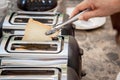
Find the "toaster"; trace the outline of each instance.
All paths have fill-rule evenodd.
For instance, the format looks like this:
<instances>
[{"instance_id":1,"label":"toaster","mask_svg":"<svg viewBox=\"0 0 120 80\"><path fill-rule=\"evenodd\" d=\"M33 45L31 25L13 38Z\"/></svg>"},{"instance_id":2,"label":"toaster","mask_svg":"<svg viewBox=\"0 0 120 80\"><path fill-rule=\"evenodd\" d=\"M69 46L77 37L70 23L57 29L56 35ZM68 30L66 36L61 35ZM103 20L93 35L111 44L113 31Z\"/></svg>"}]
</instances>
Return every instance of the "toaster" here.
<instances>
[{"instance_id":1,"label":"toaster","mask_svg":"<svg viewBox=\"0 0 120 80\"><path fill-rule=\"evenodd\" d=\"M75 38L74 37L74 26L73 28L71 24L66 25L66 27L61 30L59 35L53 38L52 37L52 41L42 42L30 42L22 41L24 34L25 25L26 25L29 18L33 18L33 19L41 22L52 27L61 23L68 19L68 16L64 14L57 12L41 12L21 11L17 11L10 14L6 15L2 22L0 30L1 35L0 42L0 80L81 80L82 70L82 60L83 50L80 48L79 47L77 42Z\"/></svg>"},{"instance_id":2,"label":"toaster","mask_svg":"<svg viewBox=\"0 0 120 80\"><path fill-rule=\"evenodd\" d=\"M57 36L54 40L47 42L25 42L21 40L23 36L24 35L18 35L14 34L10 35L9 34L5 34L1 39L0 52L1 63L0 68L1 73L0 74L0 80L26 80L24 79L33 80L80 80L81 78L81 57L83 53L83 50L79 48L79 47L74 37L72 36L62 35L58 37ZM23 48L23 46L25 47L27 48ZM33 49L32 47L33 45ZM36 49L35 47L36 45Z\"/></svg>"}]
</instances>

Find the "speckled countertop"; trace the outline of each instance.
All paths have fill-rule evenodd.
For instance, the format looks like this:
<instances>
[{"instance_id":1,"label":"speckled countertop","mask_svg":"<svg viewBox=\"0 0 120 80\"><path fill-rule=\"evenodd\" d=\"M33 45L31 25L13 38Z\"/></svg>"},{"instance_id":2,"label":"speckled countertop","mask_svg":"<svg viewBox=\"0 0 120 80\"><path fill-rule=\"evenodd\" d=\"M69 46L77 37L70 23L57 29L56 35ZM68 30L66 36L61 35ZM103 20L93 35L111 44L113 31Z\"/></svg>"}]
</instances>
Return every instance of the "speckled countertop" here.
<instances>
[{"instance_id":1,"label":"speckled countertop","mask_svg":"<svg viewBox=\"0 0 120 80\"><path fill-rule=\"evenodd\" d=\"M116 31L112 29L112 26L111 21L109 15L107 18L106 24L101 27L97 29L85 31L81 30L76 30L75 34L75 38L77 39L80 49L81 47L84 51L84 55L82 57L83 62L82 65L83 71L87 72L86 73L86 76L81 79L84 80L115 80L117 75L120 71L120 46L117 45L115 41L115 35ZM74 0L76 1L69 0L65 3L67 3L67 7L73 7L81 1L79 0ZM73 2L75 3L72 3Z\"/></svg>"},{"instance_id":2,"label":"speckled countertop","mask_svg":"<svg viewBox=\"0 0 120 80\"><path fill-rule=\"evenodd\" d=\"M112 28L110 20L110 19L108 16L106 24L100 28L98 29L93 30L85 31L76 30L76 36L75 36L77 40L80 47L81 48L84 50L84 55L82 57L83 62L82 65L83 69L86 73L87 75L81 80L115 80L116 76L120 70L119 71L120 63L120 58L119 60L120 53L119 55L120 51L120 47L118 45L117 46L114 38L115 36L115 32Z\"/></svg>"}]
</instances>

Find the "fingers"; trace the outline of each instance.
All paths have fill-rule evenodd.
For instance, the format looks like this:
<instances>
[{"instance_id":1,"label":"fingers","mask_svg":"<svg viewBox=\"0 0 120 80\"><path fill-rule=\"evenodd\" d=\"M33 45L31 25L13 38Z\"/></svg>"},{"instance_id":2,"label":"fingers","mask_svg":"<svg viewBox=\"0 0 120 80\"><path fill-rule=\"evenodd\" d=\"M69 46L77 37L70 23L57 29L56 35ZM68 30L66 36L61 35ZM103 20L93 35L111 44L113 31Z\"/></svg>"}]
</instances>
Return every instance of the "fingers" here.
<instances>
[{"instance_id":1,"label":"fingers","mask_svg":"<svg viewBox=\"0 0 120 80\"><path fill-rule=\"evenodd\" d=\"M97 10L93 10L86 12L79 17L79 20L88 20L89 18L96 17L100 17L101 11Z\"/></svg>"},{"instance_id":2,"label":"fingers","mask_svg":"<svg viewBox=\"0 0 120 80\"><path fill-rule=\"evenodd\" d=\"M86 9L90 7L87 3L88 2L84 1L82 2L76 6L74 10L73 9L72 13L70 17L72 17L81 11Z\"/></svg>"}]
</instances>

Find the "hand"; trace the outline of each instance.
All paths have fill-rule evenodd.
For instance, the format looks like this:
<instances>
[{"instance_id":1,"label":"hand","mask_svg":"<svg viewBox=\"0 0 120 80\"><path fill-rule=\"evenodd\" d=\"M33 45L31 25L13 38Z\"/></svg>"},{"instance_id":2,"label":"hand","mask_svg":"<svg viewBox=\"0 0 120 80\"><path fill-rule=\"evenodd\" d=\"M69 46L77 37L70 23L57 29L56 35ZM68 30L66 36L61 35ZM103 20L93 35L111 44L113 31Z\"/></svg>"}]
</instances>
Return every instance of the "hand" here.
<instances>
[{"instance_id":1,"label":"hand","mask_svg":"<svg viewBox=\"0 0 120 80\"><path fill-rule=\"evenodd\" d=\"M120 11L120 0L85 0L83 1L79 4L76 6L71 15L71 17L72 17L81 11L87 9L87 8L92 9L90 11L86 12L79 17L79 19L88 20L89 18L96 17L108 16L115 13Z\"/></svg>"}]
</instances>

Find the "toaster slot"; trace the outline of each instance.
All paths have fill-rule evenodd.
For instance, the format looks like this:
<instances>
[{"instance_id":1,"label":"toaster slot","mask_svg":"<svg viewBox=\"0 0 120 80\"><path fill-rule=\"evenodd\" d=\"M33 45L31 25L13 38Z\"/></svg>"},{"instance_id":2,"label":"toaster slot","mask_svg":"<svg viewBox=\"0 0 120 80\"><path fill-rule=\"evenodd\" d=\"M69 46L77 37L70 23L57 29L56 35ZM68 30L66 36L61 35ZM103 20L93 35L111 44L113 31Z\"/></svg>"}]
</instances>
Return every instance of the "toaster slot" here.
<instances>
[{"instance_id":1,"label":"toaster slot","mask_svg":"<svg viewBox=\"0 0 120 80\"><path fill-rule=\"evenodd\" d=\"M44 51L48 50L49 51L56 51L58 46L57 44L38 44L34 43L36 44L30 44L32 43L24 44L16 43L11 45L11 50L17 51L22 50L28 50L32 51L33 50Z\"/></svg>"},{"instance_id":2,"label":"toaster slot","mask_svg":"<svg viewBox=\"0 0 120 80\"><path fill-rule=\"evenodd\" d=\"M18 12L13 15L26 15L35 16L33 15L38 16L53 16L61 14L58 12L39 12L27 11L16 11Z\"/></svg>"},{"instance_id":3,"label":"toaster slot","mask_svg":"<svg viewBox=\"0 0 120 80\"><path fill-rule=\"evenodd\" d=\"M14 21L16 23L27 23L29 19L30 18L15 18ZM53 23L53 19L40 19L34 18L34 20L44 23L47 23L52 24Z\"/></svg>"},{"instance_id":4,"label":"toaster slot","mask_svg":"<svg viewBox=\"0 0 120 80\"><path fill-rule=\"evenodd\" d=\"M32 14L30 13L24 13L20 12L22 13L17 13L17 15L30 16L56 16L58 14L54 14L42 13L44 14L41 13L37 14L32 12Z\"/></svg>"},{"instance_id":5,"label":"toaster slot","mask_svg":"<svg viewBox=\"0 0 120 80\"><path fill-rule=\"evenodd\" d=\"M52 70L3 70L1 73L1 75L54 75L56 73Z\"/></svg>"},{"instance_id":6,"label":"toaster slot","mask_svg":"<svg viewBox=\"0 0 120 80\"><path fill-rule=\"evenodd\" d=\"M46 53L52 53L52 54L60 52L62 50L63 40L56 37L55 39L54 37L52 41L42 42L28 42L22 41L22 36L11 36L11 38L10 36L6 45L6 50L10 53L35 53L39 54Z\"/></svg>"},{"instance_id":7,"label":"toaster slot","mask_svg":"<svg viewBox=\"0 0 120 80\"><path fill-rule=\"evenodd\" d=\"M14 40L22 40L22 36L18 36L14 37L13 41ZM57 37L52 37L52 41L59 41L59 38Z\"/></svg>"},{"instance_id":8,"label":"toaster slot","mask_svg":"<svg viewBox=\"0 0 120 80\"><path fill-rule=\"evenodd\" d=\"M31 17L33 19L35 20L43 23L49 25L55 25L57 21L58 15L58 13L54 14L56 13L40 13L26 12L16 12L18 13L14 13L10 20L10 23L16 25L14 24L22 25L20 24L25 25Z\"/></svg>"},{"instance_id":9,"label":"toaster slot","mask_svg":"<svg viewBox=\"0 0 120 80\"><path fill-rule=\"evenodd\" d=\"M60 80L61 74L60 69L55 68L51 68L47 67L49 68L5 68L1 69L0 78L0 80L27 80L25 79L30 80Z\"/></svg>"},{"instance_id":10,"label":"toaster slot","mask_svg":"<svg viewBox=\"0 0 120 80\"><path fill-rule=\"evenodd\" d=\"M25 42L21 43L23 42L20 43L19 41L18 43L14 43L8 44L11 46L7 46L7 49L9 53L16 53L17 51L17 53L21 52L26 53L33 53L33 52L41 54L44 53L58 53L59 52L61 48L60 49L60 44L54 43L47 43L49 44L45 43L46 44L42 43L28 43L30 42L24 43ZM41 52L43 53L40 53Z\"/></svg>"}]
</instances>

